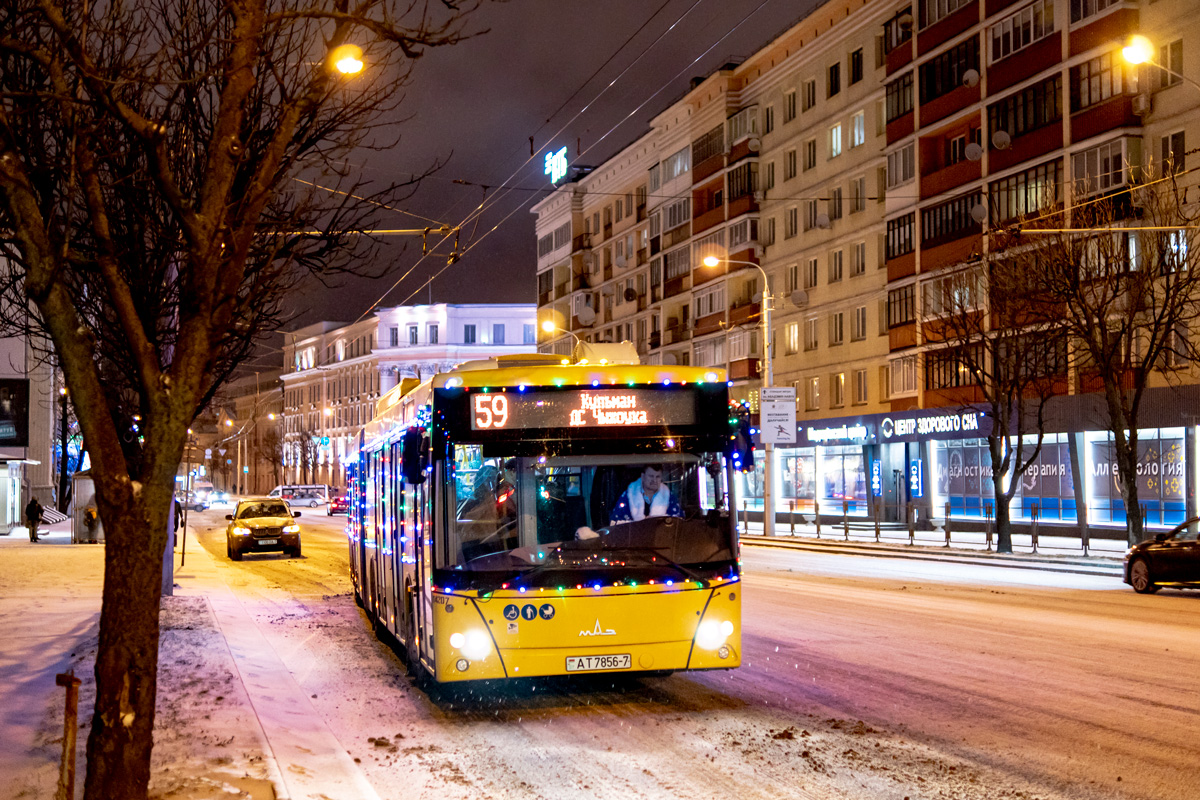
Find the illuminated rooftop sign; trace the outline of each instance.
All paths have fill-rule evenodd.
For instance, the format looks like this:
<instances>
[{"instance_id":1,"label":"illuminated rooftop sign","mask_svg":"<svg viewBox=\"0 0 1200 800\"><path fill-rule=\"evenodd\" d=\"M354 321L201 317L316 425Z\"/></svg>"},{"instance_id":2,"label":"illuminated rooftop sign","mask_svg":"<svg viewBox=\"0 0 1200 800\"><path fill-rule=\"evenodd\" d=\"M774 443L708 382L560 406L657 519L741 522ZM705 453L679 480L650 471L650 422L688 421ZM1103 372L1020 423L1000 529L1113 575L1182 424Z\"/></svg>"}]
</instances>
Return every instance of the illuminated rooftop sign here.
<instances>
[{"instance_id":1,"label":"illuminated rooftop sign","mask_svg":"<svg viewBox=\"0 0 1200 800\"><path fill-rule=\"evenodd\" d=\"M550 176L551 182L556 184L567 175L567 149L565 146L555 152L547 153L545 157L545 166L544 170L545 174Z\"/></svg>"}]
</instances>

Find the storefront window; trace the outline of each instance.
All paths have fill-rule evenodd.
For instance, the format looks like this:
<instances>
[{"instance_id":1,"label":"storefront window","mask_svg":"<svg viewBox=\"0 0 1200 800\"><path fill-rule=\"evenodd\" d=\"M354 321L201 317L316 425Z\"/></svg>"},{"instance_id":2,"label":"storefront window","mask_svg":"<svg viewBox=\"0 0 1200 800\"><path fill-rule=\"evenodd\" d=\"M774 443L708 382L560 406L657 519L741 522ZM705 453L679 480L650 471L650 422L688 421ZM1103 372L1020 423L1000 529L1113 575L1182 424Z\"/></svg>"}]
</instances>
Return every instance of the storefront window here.
<instances>
[{"instance_id":1,"label":"storefront window","mask_svg":"<svg viewBox=\"0 0 1200 800\"><path fill-rule=\"evenodd\" d=\"M781 450L782 482L782 497L786 506L791 510L811 513L816 495L816 466L815 447L796 450Z\"/></svg>"},{"instance_id":2,"label":"storefront window","mask_svg":"<svg viewBox=\"0 0 1200 800\"><path fill-rule=\"evenodd\" d=\"M1184 432L1181 427L1139 430L1137 478L1139 501L1145 508L1145 524L1153 526L1172 526L1185 520L1184 477ZM1126 508L1121 492L1121 486L1111 434L1107 432L1089 432L1087 436L1088 461L1087 486L1090 521L1101 524L1124 524L1127 520Z\"/></svg>"},{"instance_id":3,"label":"storefront window","mask_svg":"<svg viewBox=\"0 0 1200 800\"><path fill-rule=\"evenodd\" d=\"M964 439L960 440L931 441L934 463L934 508L940 511L945 502L950 502L952 517L985 518L985 505L990 507L990 516L995 516L991 461L987 439Z\"/></svg>"},{"instance_id":4,"label":"storefront window","mask_svg":"<svg viewBox=\"0 0 1200 800\"><path fill-rule=\"evenodd\" d=\"M829 513L840 513L843 500L849 502L848 511L855 514L864 514L868 513L867 492L867 483L862 448L857 446L820 448L822 503L832 503Z\"/></svg>"},{"instance_id":5,"label":"storefront window","mask_svg":"<svg viewBox=\"0 0 1200 800\"><path fill-rule=\"evenodd\" d=\"M1036 504L1039 519L1045 521L1075 522L1078 518L1071 461L1067 434L1046 434L1037 460L1019 478L1019 484L1011 506L1012 518L1031 519ZM1026 440L1026 447L1036 447L1036 436L1028 436Z\"/></svg>"}]
</instances>

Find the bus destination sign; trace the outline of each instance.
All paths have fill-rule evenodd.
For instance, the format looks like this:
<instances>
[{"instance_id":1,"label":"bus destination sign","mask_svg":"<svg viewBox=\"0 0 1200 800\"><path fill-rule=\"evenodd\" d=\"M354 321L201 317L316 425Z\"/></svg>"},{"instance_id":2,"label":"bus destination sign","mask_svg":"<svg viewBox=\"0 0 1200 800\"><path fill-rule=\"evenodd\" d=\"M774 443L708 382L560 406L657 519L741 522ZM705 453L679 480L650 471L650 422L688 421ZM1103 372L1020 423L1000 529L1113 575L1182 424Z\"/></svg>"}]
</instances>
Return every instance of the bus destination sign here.
<instances>
[{"instance_id":1,"label":"bus destination sign","mask_svg":"<svg viewBox=\"0 0 1200 800\"><path fill-rule=\"evenodd\" d=\"M559 392L487 393L473 394L471 402L471 422L473 430L498 430L540 428L607 428L637 426L670 426L696 424L695 395L691 392L678 390L668 391L640 388L592 389Z\"/></svg>"}]
</instances>

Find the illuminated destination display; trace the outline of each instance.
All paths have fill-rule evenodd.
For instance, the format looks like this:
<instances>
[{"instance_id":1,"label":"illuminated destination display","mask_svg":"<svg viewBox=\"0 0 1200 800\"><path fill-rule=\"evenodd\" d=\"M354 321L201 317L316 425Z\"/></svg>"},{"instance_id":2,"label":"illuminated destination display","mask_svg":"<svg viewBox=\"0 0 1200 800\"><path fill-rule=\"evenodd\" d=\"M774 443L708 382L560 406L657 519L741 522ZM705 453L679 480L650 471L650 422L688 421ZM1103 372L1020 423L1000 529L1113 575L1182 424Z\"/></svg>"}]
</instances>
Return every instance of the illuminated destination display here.
<instances>
[{"instance_id":1,"label":"illuminated destination display","mask_svg":"<svg viewBox=\"0 0 1200 800\"><path fill-rule=\"evenodd\" d=\"M687 391L662 391L639 388L622 389L598 389L562 392L492 393L478 393L471 397L471 425L473 430L499 430L537 428L609 428L635 426L657 426L690 425L696 422L695 396Z\"/></svg>"}]
</instances>

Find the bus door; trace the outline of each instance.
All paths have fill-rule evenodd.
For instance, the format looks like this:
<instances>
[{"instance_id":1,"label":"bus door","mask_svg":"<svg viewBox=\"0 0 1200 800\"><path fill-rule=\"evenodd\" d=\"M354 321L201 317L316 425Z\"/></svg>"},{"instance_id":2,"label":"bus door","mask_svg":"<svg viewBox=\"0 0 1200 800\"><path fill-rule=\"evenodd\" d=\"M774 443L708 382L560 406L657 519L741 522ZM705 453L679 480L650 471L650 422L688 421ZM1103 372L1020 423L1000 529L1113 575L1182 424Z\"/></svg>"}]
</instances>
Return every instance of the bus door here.
<instances>
[{"instance_id":1,"label":"bus door","mask_svg":"<svg viewBox=\"0 0 1200 800\"><path fill-rule=\"evenodd\" d=\"M416 529L420 511L417 502L417 487L406 483L401 478L398 482L398 518L400 522L397 546L399 565L399 603L397 629L398 636L409 648L411 654L415 657L416 599L419 587L416 539Z\"/></svg>"},{"instance_id":2,"label":"bus door","mask_svg":"<svg viewBox=\"0 0 1200 800\"><path fill-rule=\"evenodd\" d=\"M364 551L364 573L363 592L364 606L371 618L375 618L379 608L378 559L378 547L380 528L380 511L378 499L382 486L380 471L382 464L381 452L376 450L371 452L366 466L367 478L367 495L370 501L365 504L366 517L364 527L363 545Z\"/></svg>"},{"instance_id":3,"label":"bus door","mask_svg":"<svg viewBox=\"0 0 1200 800\"><path fill-rule=\"evenodd\" d=\"M398 513L399 503L397 499L402 487L400 445L398 439L389 446L389 454L384 465L384 490L382 500L384 523L381 550L382 579L381 583L382 605L381 613L386 627L394 633L399 630L400 616L398 605L400 590L398 579L398 549L401 526L401 518Z\"/></svg>"},{"instance_id":4,"label":"bus door","mask_svg":"<svg viewBox=\"0 0 1200 800\"><path fill-rule=\"evenodd\" d=\"M445 461L437 461L430 479L414 488L418 518L417 553L418 568L417 575L419 591L418 595L417 634L420 644L421 655L432 663L434 656L434 650L431 632L432 608L432 572L435 544L443 536L441 520L446 520L446 515L440 510L445 501Z\"/></svg>"}]
</instances>

